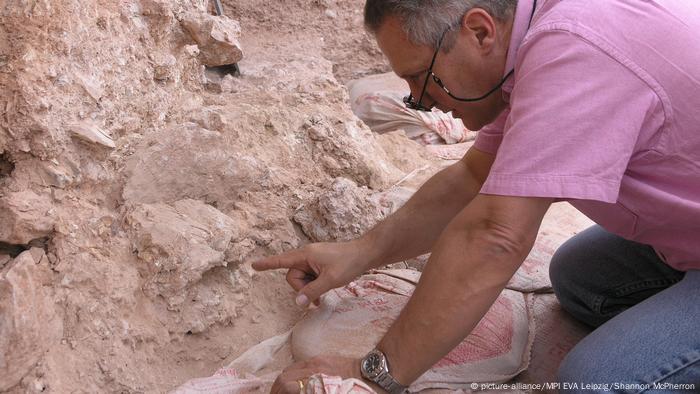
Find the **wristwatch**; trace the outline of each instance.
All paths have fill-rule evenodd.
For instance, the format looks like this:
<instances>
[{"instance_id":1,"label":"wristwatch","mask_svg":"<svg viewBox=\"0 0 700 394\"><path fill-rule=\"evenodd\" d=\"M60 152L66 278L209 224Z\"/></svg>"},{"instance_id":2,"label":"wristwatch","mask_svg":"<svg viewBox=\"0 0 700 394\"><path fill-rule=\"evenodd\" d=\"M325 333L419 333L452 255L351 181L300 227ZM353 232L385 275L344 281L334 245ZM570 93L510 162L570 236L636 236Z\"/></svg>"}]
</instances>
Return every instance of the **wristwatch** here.
<instances>
[{"instance_id":1,"label":"wristwatch","mask_svg":"<svg viewBox=\"0 0 700 394\"><path fill-rule=\"evenodd\" d=\"M397 382L389 372L389 367L387 359L383 352L375 348L375 349L369 352L361 361L361 373L363 377L377 384L382 388L391 394L401 394L408 393L407 387Z\"/></svg>"}]
</instances>

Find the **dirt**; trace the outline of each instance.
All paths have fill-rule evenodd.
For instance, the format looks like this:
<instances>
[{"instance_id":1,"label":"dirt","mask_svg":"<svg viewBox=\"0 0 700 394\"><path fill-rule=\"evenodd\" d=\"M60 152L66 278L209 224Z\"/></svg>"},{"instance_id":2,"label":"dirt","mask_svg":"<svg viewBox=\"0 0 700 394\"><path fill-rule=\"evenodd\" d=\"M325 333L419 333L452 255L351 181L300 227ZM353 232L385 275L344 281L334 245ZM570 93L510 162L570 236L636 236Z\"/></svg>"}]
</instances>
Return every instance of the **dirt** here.
<instances>
[{"instance_id":1,"label":"dirt","mask_svg":"<svg viewBox=\"0 0 700 394\"><path fill-rule=\"evenodd\" d=\"M165 392L194 377L207 376L257 342L290 329L300 314L281 272L253 273L247 263L257 257L294 248L312 240L353 236L381 218L381 209L372 197L416 170L431 173L443 164L430 158L422 147L395 134L376 136L350 112L346 81L389 69L371 37L362 30L362 1L223 1L226 20L211 23L212 5L200 0L48 1L8 0L0 8L0 242L0 392ZM225 74L230 68L205 68L239 59L240 75ZM333 216L340 197L353 206Z\"/></svg>"}]
</instances>

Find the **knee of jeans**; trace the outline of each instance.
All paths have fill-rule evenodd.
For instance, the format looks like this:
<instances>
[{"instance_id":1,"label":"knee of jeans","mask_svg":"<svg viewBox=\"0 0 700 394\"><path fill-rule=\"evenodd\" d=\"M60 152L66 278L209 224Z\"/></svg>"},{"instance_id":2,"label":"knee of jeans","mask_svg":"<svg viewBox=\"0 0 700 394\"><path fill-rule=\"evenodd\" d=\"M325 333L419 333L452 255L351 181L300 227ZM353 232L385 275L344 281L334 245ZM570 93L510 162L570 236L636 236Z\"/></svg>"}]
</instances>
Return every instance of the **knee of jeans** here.
<instances>
[{"instance_id":1,"label":"knee of jeans","mask_svg":"<svg viewBox=\"0 0 700 394\"><path fill-rule=\"evenodd\" d=\"M599 314L592 309L592 304L597 296L588 291L586 285L580 281L585 280L585 274L581 274L581 266L586 264L580 260L580 251L576 251L575 248L568 247L566 242L555 252L550 263L549 273L553 291L564 310L565 310L584 323L595 326L599 325Z\"/></svg>"},{"instance_id":2,"label":"knee of jeans","mask_svg":"<svg viewBox=\"0 0 700 394\"><path fill-rule=\"evenodd\" d=\"M600 370L596 371L600 363L590 356L595 353L593 353L584 348L577 346L568 353L559 366L557 374L557 381L560 383L584 382L589 383L600 383L602 378Z\"/></svg>"},{"instance_id":3,"label":"knee of jeans","mask_svg":"<svg viewBox=\"0 0 700 394\"><path fill-rule=\"evenodd\" d=\"M549 269L549 274L553 289L558 296L566 296L566 289L571 287L571 286L577 279L576 270L576 266L579 262L576 255L570 246L565 243L560 246L551 258Z\"/></svg>"}]
</instances>

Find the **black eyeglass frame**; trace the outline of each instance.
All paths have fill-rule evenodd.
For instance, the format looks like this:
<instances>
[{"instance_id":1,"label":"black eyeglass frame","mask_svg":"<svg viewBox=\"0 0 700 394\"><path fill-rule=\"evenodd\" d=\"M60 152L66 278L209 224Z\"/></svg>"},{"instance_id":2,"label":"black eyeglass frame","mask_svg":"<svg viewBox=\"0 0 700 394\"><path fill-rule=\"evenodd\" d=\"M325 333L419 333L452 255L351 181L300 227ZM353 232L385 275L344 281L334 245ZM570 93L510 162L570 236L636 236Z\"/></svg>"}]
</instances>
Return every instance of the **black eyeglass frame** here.
<instances>
[{"instance_id":1,"label":"black eyeglass frame","mask_svg":"<svg viewBox=\"0 0 700 394\"><path fill-rule=\"evenodd\" d=\"M427 107L422 104L422 100L425 94L429 79L432 77L433 81L450 97L455 100L463 102L473 102L480 101L485 99L502 87L506 80L514 74L514 69L512 69L503 77L499 83L486 93L481 96L473 98L463 98L453 95L440 79L432 71L437 55L440 50L442 42L445 36L452 28L452 26L450 26L442 33L428 69L421 93L418 102L415 102L411 93L403 98L403 101L407 108L420 111L431 111L433 106ZM529 28L537 6L537 1L533 0L533 7L528 24L528 28Z\"/></svg>"},{"instance_id":2,"label":"black eyeglass frame","mask_svg":"<svg viewBox=\"0 0 700 394\"><path fill-rule=\"evenodd\" d=\"M435 52L433 56L428 70L426 76L418 102L415 102L411 93L403 98L403 101L407 108L422 111L432 111L432 106L428 107L421 104L426 91L429 79L432 77L433 81L450 97L455 100L463 102L474 102L484 100L500 88L510 76L514 73L514 69L510 70L501 81L484 95L474 98L464 98L456 96L450 92L450 91L441 80L432 70L435 61L445 35L452 28L447 28L442 34Z\"/></svg>"}]
</instances>

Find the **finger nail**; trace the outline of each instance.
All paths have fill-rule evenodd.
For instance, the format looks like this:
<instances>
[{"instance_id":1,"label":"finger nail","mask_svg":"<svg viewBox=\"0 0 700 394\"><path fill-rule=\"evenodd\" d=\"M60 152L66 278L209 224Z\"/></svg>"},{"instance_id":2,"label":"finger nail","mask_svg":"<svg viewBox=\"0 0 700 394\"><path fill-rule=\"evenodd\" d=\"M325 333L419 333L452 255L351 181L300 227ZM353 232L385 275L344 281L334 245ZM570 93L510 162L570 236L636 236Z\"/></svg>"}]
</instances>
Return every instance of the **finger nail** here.
<instances>
[{"instance_id":1,"label":"finger nail","mask_svg":"<svg viewBox=\"0 0 700 394\"><path fill-rule=\"evenodd\" d=\"M307 296L303 294L299 294L296 298L296 304L300 306L304 306L308 304L308 298Z\"/></svg>"}]
</instances>

